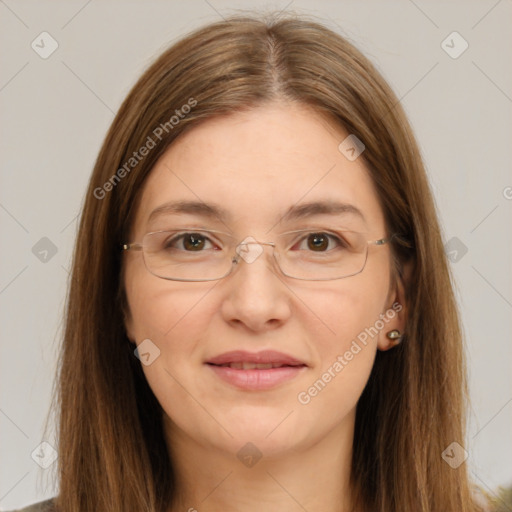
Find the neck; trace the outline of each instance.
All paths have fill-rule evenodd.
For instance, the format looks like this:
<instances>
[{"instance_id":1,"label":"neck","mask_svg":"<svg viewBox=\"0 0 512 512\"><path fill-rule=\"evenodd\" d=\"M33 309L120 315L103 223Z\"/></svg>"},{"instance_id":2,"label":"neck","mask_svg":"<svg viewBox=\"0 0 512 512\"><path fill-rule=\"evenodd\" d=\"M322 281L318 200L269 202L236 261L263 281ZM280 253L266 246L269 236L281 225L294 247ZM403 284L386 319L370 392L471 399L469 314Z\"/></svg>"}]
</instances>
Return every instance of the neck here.
<instances>
[{"instance_id":1,"label":"neck","mask_svg":"<svg viewBox=\"0 0 512 512\"><path fill-rule=\"evenodd\" d=\"M325 434L315 442L308 442L282 453L273 449L273 456L265 456L265 448L260 442L256 453L256 448L246 447L246 457L241 456L243 463L236 455L240 448L231 450L194 441L166 417L167 440L176 476L177 496L169 512L218 512L249 512L265 510L322 512L326 510L337 512L350 512L354 511L351 496L350 479L355 410L344 418L343 422L334 430ZM261 445L262 457L255 463ZM244 441L239 443L240 447L246 445Z\"/></svg>"}]
</instances>

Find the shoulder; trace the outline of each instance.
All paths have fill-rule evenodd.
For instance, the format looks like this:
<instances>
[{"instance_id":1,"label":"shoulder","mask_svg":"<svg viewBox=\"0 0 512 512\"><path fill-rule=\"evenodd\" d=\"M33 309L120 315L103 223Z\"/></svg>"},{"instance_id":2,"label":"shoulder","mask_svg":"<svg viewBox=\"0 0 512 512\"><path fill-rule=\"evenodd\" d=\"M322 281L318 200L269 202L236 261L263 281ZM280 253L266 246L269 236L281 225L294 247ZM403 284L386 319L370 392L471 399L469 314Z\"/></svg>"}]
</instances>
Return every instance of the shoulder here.
<instances>
[{"instance_id":1,"label":"shoulder","mask_svg":"<svg viewBox=\"0 0 512 512\"><path fill-rule=\"evenodd\" d=\"M23 508L10 511L11 512L55 512L54 503L53 498L47 500L32 504Z\"/></svg>"}]
</instances>

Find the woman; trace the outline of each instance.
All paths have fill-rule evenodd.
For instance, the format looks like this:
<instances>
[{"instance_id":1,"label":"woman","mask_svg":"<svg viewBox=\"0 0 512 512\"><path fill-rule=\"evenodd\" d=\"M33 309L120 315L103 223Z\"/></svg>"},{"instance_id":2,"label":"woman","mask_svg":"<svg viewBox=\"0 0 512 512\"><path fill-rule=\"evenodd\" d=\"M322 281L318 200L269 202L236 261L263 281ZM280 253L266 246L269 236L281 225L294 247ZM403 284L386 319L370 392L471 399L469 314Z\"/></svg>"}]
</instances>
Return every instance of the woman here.
<instances>
[{"instance_id":1,"label":"woman","mask_svg":"<svg viewBox=\"0 0 512 512\"><path fill-rule=\"evenodd\" d=\"M460 325L435 208L419 151L399 101L372 64L346 40L317 23L291 18L264 22L254 18L234 18L199 29L169 49L144 73L120 108L101 149L87 193L75 250L59 379L59 495L33 510L100 511L334 510L343 512L478 511L464 463L465 375Z\"/></svg>"}]
</instances>

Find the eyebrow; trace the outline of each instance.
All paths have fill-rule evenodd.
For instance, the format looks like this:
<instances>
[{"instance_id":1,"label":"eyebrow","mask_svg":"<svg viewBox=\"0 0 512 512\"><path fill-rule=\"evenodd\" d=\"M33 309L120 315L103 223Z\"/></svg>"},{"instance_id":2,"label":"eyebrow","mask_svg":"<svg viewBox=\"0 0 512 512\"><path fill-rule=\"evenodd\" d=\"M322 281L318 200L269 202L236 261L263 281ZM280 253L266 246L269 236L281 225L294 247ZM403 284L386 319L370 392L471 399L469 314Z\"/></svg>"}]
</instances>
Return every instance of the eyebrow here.
<instances>
[{"instance_id":1,"label":"eyebrow","mask_svg":"<svg viewBox=\"0 0 512 512\"><path fill-rule=\"evenodd\" d=\"M213 203L209 204L199 201L179 200L181 201L170 202L163 204L152 211L148 219L148 223L152 221L156 218L165 215L194 214L206 218L212 218L216 217L221 220L228 220L231 218L231 214L224 208L217 204Z\"/></svg>"},{"instance_id":2,"label":"eyebrow","mask_svg":"<svg viewBox=\"0 0 512 512\"><path fill-rule=\"evenodd\" d=\"M344 215L349 214L360 217L365 223L366 220L361 210L354 205L333 200L324 200L322 201L314 201L305 203L301 203L290 207L283 217L283 221L295 220L318 215Z\"/></svg>"},{"instance_id":3,"label":"eyebrow","mask_svg":"<svg viewBox=\"0 0 512 512\"><path fill-rule=\"evenodd\" d=\"M208 204L201 201L180 200L163 204L152 211L148 219L148 223L161 216L166 215L170 215L189 214L211 219L216 218L224 222L229 222L233 217L231 213L219 204L213 203ZM354 205L333 200L322 200L297 204L290 207L282 217L281 222L302 219L309 217L320 215L343 215L350 214L358 217L366 223L365 217L361 210Z\"/></svg>"}]
</instances>

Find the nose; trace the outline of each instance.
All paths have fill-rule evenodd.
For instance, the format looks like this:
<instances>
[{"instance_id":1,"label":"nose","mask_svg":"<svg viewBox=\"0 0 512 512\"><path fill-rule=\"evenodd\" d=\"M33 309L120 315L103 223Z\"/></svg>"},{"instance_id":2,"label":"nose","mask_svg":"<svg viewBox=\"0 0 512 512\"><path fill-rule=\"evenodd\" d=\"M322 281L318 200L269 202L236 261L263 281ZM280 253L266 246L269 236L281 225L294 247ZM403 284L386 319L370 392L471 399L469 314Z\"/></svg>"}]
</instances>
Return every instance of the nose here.
<instances>
[{"instance_id":1,"label":"nose","mask_svg":"<svg viewBox=\"0 0 512 512\"><path fill-rule=\"evenodd\" d=\"M224 281L222 290L223 296L221 311L223 316L226 321L238 327L243 326L247 329L254 332L271 330L283 324L291 316L290 292L283 280L273 257L273 243L258 242L247 239L236 248L236 263L232 272Z\"/></svg>"}]
</instances>

